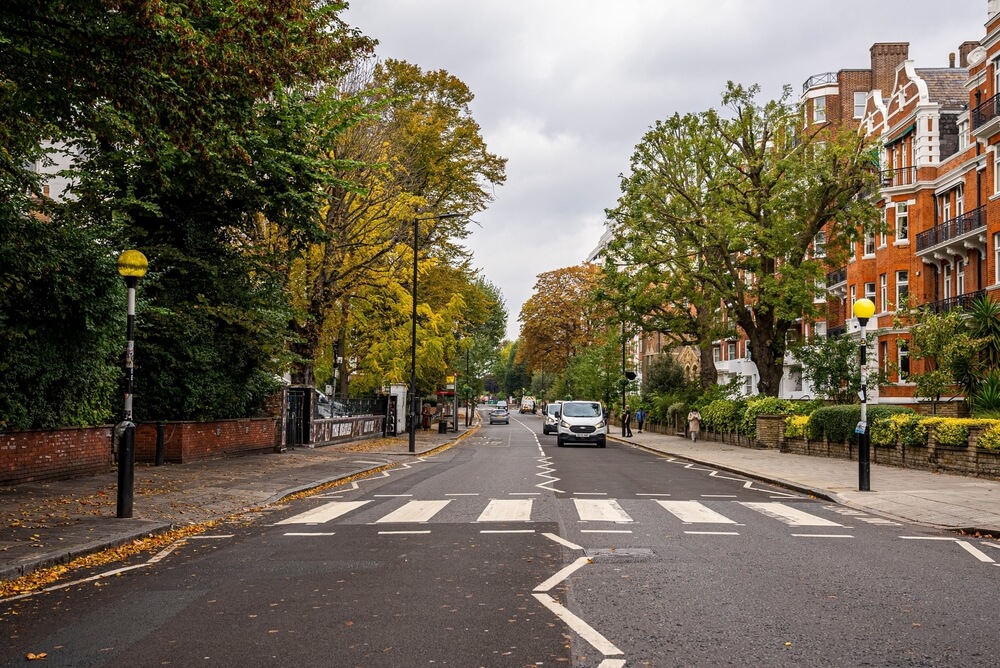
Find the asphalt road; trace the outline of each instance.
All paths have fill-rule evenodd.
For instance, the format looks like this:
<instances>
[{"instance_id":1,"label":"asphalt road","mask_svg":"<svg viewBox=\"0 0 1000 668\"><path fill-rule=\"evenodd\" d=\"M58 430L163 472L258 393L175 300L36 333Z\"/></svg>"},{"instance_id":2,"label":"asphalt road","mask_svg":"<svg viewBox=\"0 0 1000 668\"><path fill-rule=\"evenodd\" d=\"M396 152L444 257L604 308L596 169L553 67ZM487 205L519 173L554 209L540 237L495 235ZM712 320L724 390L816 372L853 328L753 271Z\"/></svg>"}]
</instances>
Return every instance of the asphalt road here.
<instances>
[{"instance_id":1,"label":"asphalt road","mask_svg":"<svg viewBox=\"0 0 1000 668\"><path fill-rule=\"evenodd\" d=\"M177 546L152 566L1 604L0 666L24 665L28 653L45 653L44 665L93 666L558 666L617 668L624 666L993 666L1000 642L995 626L999 568L976 557L991 546L914 526L897 523L708 468L658 456L611 440L605 449L580 444L557 448L555 435L542 436L540 416L513 413L510 425L484 425L475 435L441 454L317 495L272 508Z\"/></svg>"}]
</instances>

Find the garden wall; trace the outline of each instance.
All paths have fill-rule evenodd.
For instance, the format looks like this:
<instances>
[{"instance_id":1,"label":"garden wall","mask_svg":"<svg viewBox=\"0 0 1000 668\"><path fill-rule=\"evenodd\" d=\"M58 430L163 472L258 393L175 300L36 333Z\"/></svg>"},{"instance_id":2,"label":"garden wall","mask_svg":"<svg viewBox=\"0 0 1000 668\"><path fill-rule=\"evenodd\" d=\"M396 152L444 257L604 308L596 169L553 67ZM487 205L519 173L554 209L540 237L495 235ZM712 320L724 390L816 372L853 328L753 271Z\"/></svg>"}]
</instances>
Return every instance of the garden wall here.
<instances>
[{"instance_id":1,"label":"garden wall","mask_svg":"<svg viewBox=\"0 0 1000 668\"><path fill-rule=\"evenodd\" d=\"M9 486L33 482L40 482L92 475L107 472L112 468L111 441L111 426L89 428L75 428L10 432L0 432L0 485Z\"/></svg>"},{"instance_id":2,"label":"garden wall","mask_svg":"<svg viewBox=\"0 0 1000 668\"><path fill-rule=\"evenodd\" d=\"M274 451L277 444L277 420L272 418L222 420L211 422L164 422L164 462L185 463L208 458ZM156 424L143 423L136 426L136 462L155 462L156 438Z\"/></svg>"}]
</instances>

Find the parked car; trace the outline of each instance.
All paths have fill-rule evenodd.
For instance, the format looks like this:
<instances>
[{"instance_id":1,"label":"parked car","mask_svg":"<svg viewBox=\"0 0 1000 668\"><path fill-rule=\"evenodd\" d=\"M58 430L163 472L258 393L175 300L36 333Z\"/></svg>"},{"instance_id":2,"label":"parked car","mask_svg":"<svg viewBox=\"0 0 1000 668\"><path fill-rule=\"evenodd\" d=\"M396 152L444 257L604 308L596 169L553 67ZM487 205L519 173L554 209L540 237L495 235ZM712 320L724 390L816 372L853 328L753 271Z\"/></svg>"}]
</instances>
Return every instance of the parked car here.
<instances>
[{"instance_id":1,"label":"parked car","mask_svg":"<svg viewBox=\"0 0 1000 668\"><path fill-rule=\"evenodd\" d=\"M554 402L547 405L543 415L543 434L547 435L551 433L558 433L558 424L560 416L560 402Z\"/></svg>"},{"instance_id":2,"label":"parked car","mask_svg":"<svg viewBox=\"0 0 1000 668\"><path fill-rule=\"evenodd\" d=\"M489 416L489 422L491 425L500 423L509 424L509 413L506 408L496 408L491 410Z\"/></svg>"},{"instance_id":3,"label":"parked car","mask_svg":"<svg viewBox=\"0 0 1000 668\"><path fill-rule=\"evenodd\" d=\"M566 401L561 403L557 435L557 443L560 448L570 442L579 442L594 443L601 448L606 447L607 422L603 407L599 401Z\"/></svg>"}]
</instances>

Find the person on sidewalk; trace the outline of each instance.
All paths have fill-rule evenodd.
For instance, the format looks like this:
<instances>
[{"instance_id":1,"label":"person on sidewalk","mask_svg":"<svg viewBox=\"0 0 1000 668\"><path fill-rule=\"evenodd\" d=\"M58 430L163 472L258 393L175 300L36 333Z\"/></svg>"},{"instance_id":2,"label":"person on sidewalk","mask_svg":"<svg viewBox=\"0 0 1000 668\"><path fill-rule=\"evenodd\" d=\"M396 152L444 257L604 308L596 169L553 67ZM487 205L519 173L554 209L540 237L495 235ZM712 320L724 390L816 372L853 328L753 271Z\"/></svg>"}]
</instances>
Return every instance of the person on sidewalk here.
<instances>
[{"instance_id":1,"label":"person on sidewalk","mask_svg":"<svg viewBox=\"0 0 1000 668\"><path fill-rule=\"evenodd\" d=\"M632 413L629 406L625 405L622 419L623 437L631 437L633 436L631 428Z\"/></svg>"},{"instance_id":2,"label":"person on sidewalk","mask_svg":"<svg viewBox=\"0 0 1000 668\"><path fill-rule=\"evenodd\" d=\"M644 424L646 417L646 411L641 407L636 410L635 417L637 424L638 429L638 433L642 433Z\"/></svg>"},{"instance_id":3,"label":"person on sidewalk","mask_svg":"<svg viewBox=\"0 0 1000 668\"><path fill-rule=\"evenodd\" d=\"M693 443L697 441L700 429L700 424L701 416L697 409L692 409L687 416L689 433Z\"/></svg>"}]
</instances>

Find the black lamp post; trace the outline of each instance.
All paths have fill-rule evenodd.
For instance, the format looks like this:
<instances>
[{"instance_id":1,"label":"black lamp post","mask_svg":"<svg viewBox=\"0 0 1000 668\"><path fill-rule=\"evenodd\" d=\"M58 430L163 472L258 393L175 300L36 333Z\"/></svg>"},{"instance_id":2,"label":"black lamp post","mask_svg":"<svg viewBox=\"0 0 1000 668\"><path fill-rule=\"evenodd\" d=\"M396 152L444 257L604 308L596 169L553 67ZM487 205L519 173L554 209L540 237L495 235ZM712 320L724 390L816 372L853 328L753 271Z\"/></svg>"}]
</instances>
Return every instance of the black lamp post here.
<instances>
[{"instance_id":1,"label":"black lamp post","mask_svg":"<svg viewBox=\"0 0 1000 668\"><path fill-rule=\"evenodd\" d=\"M408 450L411 454L415 452L415 443L417 412L416 369L417 325L417 290L418 268L418 222L425 220L437 220L457 217L463 214L453 213L447 213L438 215L422 217L414 217L412 222L413 228L413 269L411 291L412 302L411 323L411 371L408 408L409 419Z\"/></svg>"},{"instance_id":2,"label":"black lamp post","mask_svg":"<svg viewBox=\"0 0 1000 668\"><path fill-rule=\"evenodd\" d=\"M127 250L120 255L117 262L117 267L127 286L127 339L124 363L125 378L124 407L123 419L116 430L119 435L118 462L117 518L131 518L133 506L135 450L135 425L133 421L133 411L132 400L134 367L135 290L139 279L145 275L148 264L146 257L138 250Z\"/></svg>"},{"instance_id":3,"label":"black lamp post","mask_svg":"<svg viewBox=\"0 0 1000 668\"><path fill-rule=\"evenodd\" d=\"M875 306L873 302L865 297L856 301L853 307L853 313L858 320L860 331L859 357L860 363L860 395L861 401L860 420L855 431L858 435L859 491L870 491L870 451L869 430L867 420L867 338L866 329L869 320L875 312Z\"/></svg>"}]
</instances>

